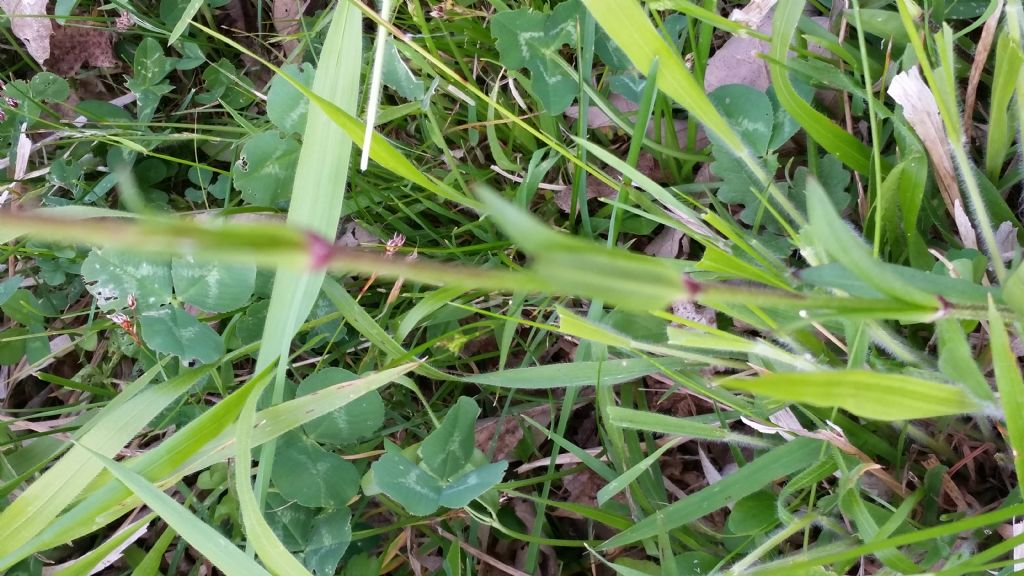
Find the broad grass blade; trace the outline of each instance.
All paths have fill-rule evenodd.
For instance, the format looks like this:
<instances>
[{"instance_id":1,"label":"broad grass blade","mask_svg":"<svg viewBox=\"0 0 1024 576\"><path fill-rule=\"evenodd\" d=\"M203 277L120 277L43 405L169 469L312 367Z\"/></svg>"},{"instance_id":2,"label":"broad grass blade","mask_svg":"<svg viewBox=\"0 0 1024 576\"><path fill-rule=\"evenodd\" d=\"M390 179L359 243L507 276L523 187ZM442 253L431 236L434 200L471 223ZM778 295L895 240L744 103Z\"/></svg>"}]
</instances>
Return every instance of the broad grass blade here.
<instances>
[{"instance_id":1,"label":"broad grass blade","mask_svg":"<svg viewBox=\"0 0 1024 576\"><path fill-rule=\"evenodd\" d=\"M625 428L634 429L721 442L742 444L747 446L766 447L771 445L762 439L732 432L725 428L663 414L647 412L619 407L612 406L607 408L608 417L612 424Z\"/></svg>"},{"instance_id":2,"label":"broad grass blade","mask_svg":"<svg viewBox=\"0 0 1024 576\"><path fill-rule=\"evenodd\" d=\"M996 382L1007 428L1007 434L1013 457L1013 461L1019 482L1024 476L1024 384L1017 358L1012 349L1007 331L1002 316L991 301L989 307L989 329L993 364ZM1024 487L1019 484L1018 488L1024 496Z\"/></svg>"},{"instance_id":3,"label":"broad grass blade","mask_svg":"<svg viewBox=\"0 0 1024 576\"><path fill-rule=\"evenodd\" d=\"M159 490L143 477L133 472L125 466L90 450L91 455L117 478L136 494L172 528L223 572L228 575L249 576L270 575L265 569L236 547L223 535L214 528L201 520L168 495Z\"/></svg>"},{"instance_id":4,"label":"broad grass blade","mask_svg":"<svg viewBox=\"0 0 1024 576\"><path fill-rule=\"evenodd\" d=\"M868 173L871 162L871 153L869 148L853 136L832 122L800 97L792 85L785 65L792 40L805 5L805 0L793 0L778 4L774 14L772 40L769 67L772 83L780 103L811 137L845 164L857 172Z\"/></svg>"},{"instance_id":5,"label":"broad grass blade","mask_svg":"<svg viewBox=\"0 0 1024 576\"><path fill-rule=\"evenodd\" d=\"M856 415L877 420L907 420L978 412L982 405L961 387L938 383L909 376L861 370L775 373L748 379L732 379L720 381L721 385L791 402L796 402L817 406L842 408Z\"/></svg>"},{"instance_id":6,"label":"broad grass blade","mask_svg":"<svg viewBox=\"0 0 1024 576\"><path fill-rule=\"evenodd\" d=\"M814 177L808 177L806 186L810 231L817 245L823 247L830 257L841 263L860 280L874 288L879 292L898 300L926 307L941 308L937 297L911 285L889 267L882 266L880 262L873 257L870 250L840 217L824 190Z\"/></svg>"},{"instance_id":7,"label":"broad grass blade","mask_svg":"<svg viewBox=\"0 0 1024 576\"><path fill-rule=\"evenodd\" d=\"M125 402L107 407L100 412L90 430L81 437L77 444L43 475L29 486L15 501L0 514L0 568L10 567L2 560L49 525L64 508L73 501L95 476L103 470L103 465L89 454L89 449L111 457L134 437L163 409L191 387L198 379L212 370L212 365L190 370L172 380L147 388Z\"/></svg>"}]
</instances>

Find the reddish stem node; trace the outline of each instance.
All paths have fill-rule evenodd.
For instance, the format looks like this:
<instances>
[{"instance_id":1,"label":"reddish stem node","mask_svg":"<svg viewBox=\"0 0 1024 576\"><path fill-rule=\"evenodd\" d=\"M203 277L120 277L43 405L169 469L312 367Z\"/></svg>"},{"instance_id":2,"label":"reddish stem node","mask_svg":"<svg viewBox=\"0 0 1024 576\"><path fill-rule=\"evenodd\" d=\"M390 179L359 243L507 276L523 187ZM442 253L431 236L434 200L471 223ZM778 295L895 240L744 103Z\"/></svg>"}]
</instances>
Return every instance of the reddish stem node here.
<instances>
[{"instance_id":1,"label":"reddish stem node","mask_svg":"<svg viewBox=\"0 0 1024 576\"><path fill-rule=\"evenodd\" d=\"M334 252L334 245L319 235L311 232L307 232L306 236L308 244L310 257L310 265L313 270L319 270L327 267L331 260Z\"/></svg>"}]
</instances>

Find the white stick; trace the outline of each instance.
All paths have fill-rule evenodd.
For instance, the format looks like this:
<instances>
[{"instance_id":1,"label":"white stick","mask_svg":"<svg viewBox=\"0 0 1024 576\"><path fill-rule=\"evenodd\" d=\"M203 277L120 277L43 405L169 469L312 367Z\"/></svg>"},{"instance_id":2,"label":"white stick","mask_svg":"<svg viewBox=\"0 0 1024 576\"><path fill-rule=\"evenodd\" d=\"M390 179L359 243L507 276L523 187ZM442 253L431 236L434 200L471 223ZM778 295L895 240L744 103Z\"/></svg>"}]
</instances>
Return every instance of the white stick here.
<instances>
[{"instance_id":1,"label":"white stick","mask_svg":"<svg viewBox=\"0 0 1024 576\"><path fill-rule=\"evenodd\" d=\"M387 29L382 25L378 25L375 46L374 60L366 109L366 123L360 163L360 170L365 171L368 167L372 137L378 109L382 80L382 69L385 43L387 39ZM382 0L380 14L383 19L390 20L392 0Z\"/></svg>"}]
</instances>

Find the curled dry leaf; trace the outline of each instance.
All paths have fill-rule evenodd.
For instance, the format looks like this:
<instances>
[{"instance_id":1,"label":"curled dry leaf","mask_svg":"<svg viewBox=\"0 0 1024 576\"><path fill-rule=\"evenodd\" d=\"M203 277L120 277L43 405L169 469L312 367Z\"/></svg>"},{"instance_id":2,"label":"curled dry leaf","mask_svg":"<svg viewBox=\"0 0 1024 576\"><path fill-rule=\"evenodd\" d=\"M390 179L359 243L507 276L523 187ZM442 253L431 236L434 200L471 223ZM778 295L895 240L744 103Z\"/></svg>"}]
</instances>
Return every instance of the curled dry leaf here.
<instances>
[{"instance_id":1,"label":"curled dry leaf","mask_svg":"<svg viewBox=\"0 0 1024 576\"><path fill-rule=\"evenodd\" d=\"M113 50L114 33L105 29L94 27L55 25L51 45L50 55L43 66L59 76L67 77L76 74L83 65L99 68L117 67L120 62Z\"/></svg>"},{"instance_id":2,"label":"curled dry leaf","mask_svg":"<svg viewBox=\"0 0 1024 576\"><path fill-rule=\"evenodd\" d=\"M1017 239L1017 231L1012 222L1004 221L995 232L996 244L1003 260L1007 262L1012 258L1015 251L1019 246Z\"/></svg>"},{"instance_id":3,"label":"curled dry leaf","mask_svg":"<svg viewBox=\"0 0 1024 576\"><path fill-rule=\"evenodd\" d=\"M828 428L815 431L807 431L795 418L789 418L793 415L791 411L788 415L778 413L774 414L769 419L779 427L760 424L744 416L740 418L743 423L765 434L778 434L788 441L797 436L819 439L831 444L840 450L857 458L864 464L870 465L867 471L879 481L878 485L880 489L885 489L901 496L907 495L906 489L881 466L872 461L870 457L850 442L841 428L830 421L826 421Z\"/></svg>"},{"instance_id":4,"label":"curled dry leaf","mask_svg":"<svg viewBox=\"0 0 1024 576\"><path fill-rule=\"evenodd\" d=\"M14 35L24 44L27 51L38 63L43 64L50 55L51 49L50 45L52 30L52 21L46 17L46 0L0 0L0 7L11 19L11 28Z\"/></svg>"},{"instance_id":5,"label":"curled dry leaf","mask_svg":"<svg viewBox=\"0 0 1024 576\"><path fill-rule=\"evenodd\" d=\"M1003 7L1003 0L997 0L995 8L985 24L974 54L974 61L971 68L965 99L963 123L966 140L970 143L973 127L973 111L977 94L977 90L981 77L989 56Z\"/></svg>"},{"instance_id":6,"label":"curled dry leaf","mask_svg":"<svg viewBox=\"0 0 1024 576\"><path fill-rule=\"evenodd\" d=\"M950 214L955 216L955 202L961 199L959 188L936 100L934 96L922 78L917 66L894 76L887 93L902 107L904 116L923 143L933 166L942 197Z\"/></svg>"},{"instance_id":7,"label":"curled dry leaf","mask_svg":"<svg viewBox=\"0 0 1024 576\"><path fill-rule=\"evenodd\" d=\"M753 0L741 9L733 10L729 17L730 20L752 26L757 26L767 16L778 0Z\"/></svg>"},{"instance_id":8,"label":"curled dry leaf","mask_svg":"<svg viewBox=\"0 0 1024 576\"><path fill-rule=\"evenodd\" d=\"M15 149L15 159L14 180L22 180L26 175L29 157L32 147L32 142L27 134L27 125L22 123L17 139L17 143Z\"/></svg>"}]
</instances>

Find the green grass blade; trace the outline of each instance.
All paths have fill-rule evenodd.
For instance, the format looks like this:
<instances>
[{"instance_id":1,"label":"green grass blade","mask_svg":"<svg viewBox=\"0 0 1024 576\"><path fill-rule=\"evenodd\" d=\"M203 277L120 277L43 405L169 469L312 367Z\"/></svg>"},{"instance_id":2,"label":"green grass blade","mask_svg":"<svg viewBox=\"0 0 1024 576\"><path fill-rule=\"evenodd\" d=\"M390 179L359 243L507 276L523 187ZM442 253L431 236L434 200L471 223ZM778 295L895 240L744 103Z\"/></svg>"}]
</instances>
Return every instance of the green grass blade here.
<instances>
[{"instance_id":1,"label":"green grass blade","mask_svg":"<svg viewBox=\"0 0 1024 576\"><path fill-rule=\"evenodd\" d=\"M485 374L465 376L462 380L474 384L519 390L526 390L579 387L600 385L609 386L627 382L660 371L659 367L642 358L554 364L523 368L510 369ZM661 361L663 366L678 367L682 362L669 359Z\"/></svg>"},{"instance_id":2,"label":"green grass blade","mask_svg":"<svg viewBox=\"0 0 1024 576\"><path fill-rule=\"evenodd\" d=\"M677 446L683 440L677 438L666 443L639 462L614 479L599 490L596 495L596 499L599 506L603 506L609 500L626 488L663 456L665 452Z\"/></svg>"},{"instance_id":3,"label":"green grass blade","mask_svg":"<svg viewBox=\"0 0 1024 576\"><path fill-rule=\"evenodd\" d=\"M167 382L147 388L126 402L106 408L96 416L96 422L71 450L30 486L0 514L0 559L5 558L48 526L53 520L87 485L104 467L89 454L89 450L112 456L141 431L158 413L192 386L199 378L212 370L212 365L190 370Z\"/></svg>"},{"instance_id":4,"label":"green grass blade","mask_svg":"<svg viewBox=\"0 0 1024 576\"><path fill-rule=\"evenodd\" d=\"M287 574L297 576L311 576L304 566L285 547L273 532L263 515L262 506L258 500L251 482L252 438L252 428L255 423L256 408L260 395L268 382L265 380L259 384L254 385L254 393L248 397L240 413L235 431L235 463L234 486L238 498L240 511L248 542L271 571L277 574ZM180 529L172 524L180 533Z\"/></svg>"},{"instance_id":5,"label":"green grass blade","mask_svg":"<svg viewBox=\"0 0 1024 576\"><path fill-rule=\"evenodd\" d=\"M724 386L787 401L826 407L838 407L860 416L877 420L906 420L978 412L983 406L962 388L903 375L858 370L843 371L776 373L748 379L730 379L719 382Z\"/></svg>"},{"instance_id":6,"label":"green grass blade","mask_svg":"<svg viewBox=\"0 0 1024 576\"><path fill-rule=\"evenodd\" d=\"M812 138L841 161L855 171L868 174L871 163L871 151L867 146L843 129L833 123L801 98L793 87L785 65L793 38L805 5L805 0L795 0L778 4L774 15L769 67L772 84L780 103Z\"/></svg>"},{"instance_id":7,"label":"green grass blade","mask_svg":"<svg viewBox=\"0 0 1024 576\"><path fill-rule=\"evenodd\" d=\"M75 506L52 521L38 535L8 554L0 557L0 569L9 566L30 554L56 546L93 531L128 511L131 505L118 508L131 494L121 485L113 480L106 471L95 478L83 492L83 498ZM134 471L154 481L159 480L169 475L192 455L205 446L232 423L237 416L242 405L260 379L255 378L228 396L156 447L128 463Z\"/></svg>"},{"instance_id":8,"label":"green grass blade","mask_svg":"<svg viewBox=\"0 0 1024 576\"><path fill-rule=\"evenodd\" d=\"M939 300L934 296L909 284L890 268L882 266L872 255L870 250L854 233L840 217L824 190L814 177L808 177L806 185L810 230L816 242L820 246L834 259L842 264L858 278L883 294L902 301L926 307L933 307L938 311L941 307Z\"/></svg>"},{"instance_id":9,"label":"green grass blade","mask_svg":"<svg viewBox=\"0 0 1024 576\"><path fill-rule=\"evenodd\" d=\"M270 575L265 569L236 547L221 533L192 514L175 500L152 485L144 478L126 467L98 453L86 448L96 460L137 495L172 528L224 573L230 575Z\"/></svg>"},{"instance_id":10,"label":"green grass blade","mask_svg":"<svg viewBox=\"0 0 1024 576\"><path fill-rule=\"evenodd\" d=\"M761 163L747 148L740 136L714 106L705 93L703 87L688 69L674 47L665 42L636 0L583 0L584 4L604 30L628 57L637 70L646 71L651 70L653 63L658 62L657 84L660 90L681 105L708 130L734 155L741 160L746 168L762 186L796 223L802 223L802 217L789 200L774 184Z\"/></svg>"},{"instance_id":11,"label":"green grass blade","mask_svg":"<svg viewBox=\"0 0 1024 576\"><path fill-rule=\"evenodd\" d=\"M266 371L263 376L253 379L155 448L126 463L133 471L162 486L173 484L186 475L198 472L215 463L225 461L234 456L235 428L234 421L246 400L269 375ZM320 416L344 406L353 399L387 384L413 368L416 364L408 364L324 389L269 408L258 413L256 420L261 423L253 428L252 444L261 445ZM105 471L95 482L97 487L71 510L62 515L37 537L8 557L0 559L0 566L7 566L36 551L45 550L92 532L127 512L137 505L130 492L117 482L111 482Z\"/></svg>"},{"instance_id":12,"label":"green grass blade","mask_svg":"<svg viewBox=\"0 0 1024 576\"><path fill-rule=\"evenodd\" d=\"M1009 337L1002 317L991 301L989 307L989 330L991 341L991 351L996 383L1003 410L1014 465L1018 479L1024 478L1024 384L1017 358L1012 349ZM1019 485L1018 488L1024 496L1024 486Z\"/></svg>"},{"instance_id":13,"label":"green grass blade","mask_svg":"<svg viewBox=\"0 0 1024 576\"><path fill-rule=\"evenodd\" d=\"M166 550L177 536L173 529L167 527L156 541L146 553L142 560L135 567L131 576L160 576L160 570Z\"/></svg>"},{"instance_id":14,"label":"green grass blade","mask_svg":"<svg viewBox=\"0 0 1024 576\"><path fill-rule=\"evenodd\" d=\"M1010 114L1010 104L1024 60L1020 47L1014 42L1009 33L1005 32L1000 34L996 44L995 65L989 111L989 127L986 141L985 158L985 171L991 181L998 182L1015 133L1013 118Z\"/></svg>"},{"instance_id":15,"label":"green grass blade","mask_svg":"<svg viewBox=\"0 0 1024 576\"><path fill-rule=\"evenodd\" d=\"M917 530L855 546L847 546L837 550L833 547L825 546L800 554L790 556L775 562L750 569L747 573L758 576L789 576L793 574L801 574L816 567L854 560L874 553L880 550L936 540L940 538L989 526L1024 514L1024 503L1008 506L989 512L949 522L936 526Z\"/></svg>"},{"instance_id":16,"label":"green grass blade","mask_svg":"<svg viewBox=\"0 0 1024 576\"><path fill-rule=\"evenodd\" d=\"M186 6L181 16L175 25L170 34L167 41L168 46L172 45L183 33L188 26L190 22L202 6L204 4L203 0L190 0Z\"/></svg>"},{"instance_id":17,"label":"green grass blade","mask_svg":"<svg viewBox=\"0 0 1024 576\"><path fill-rule=\"evenodd\" d=\"M755 492L772 482L809 466L819 459L821 451L821 442L805 438L798 438L764 454L718 482L662 509L655 515L645 518L632 527L609 539L600 546L599 551L616 548L672 530L694 521L728 504Z\"/></svg>"},{"instance_id":18,"label":"green grass blade","mask_svg":"<svg viewBox=\"0 0 1024 576\"><path fill-rule=\"evenodd\" d=\"M324 281L322 288L324 293L340 311L347 322L353 327L372 344L385 353L390 361L407 361L412 358L411 354L373 319L345 289L333 278L328 277ZM415 368L417 372L427 377L437 380L450 380L455 378L424 363Z\"/></svg>"},{"instance_id":19,"label":"green grass blade","mask_svg":"<svg viewBox=\"0 0 1024 576\"><path fill-rule=\"evenodd\" d=\"M360 137L357 126L342 127L322 105L309 108L291 195L288 217L288 224L331 238L336 234L348 178L353 143ZM271 441L261 448L257 478L257 497L250 482L250 440L259 392L248 399L239 416L236 441L239 452L235 477L243 522L257 552L272 570L284 573L304 574L306 569L285 548L273 533L262 514L262 503L273 467L276 443ZM312 308L325 277L325 270L298 271L279 269L276 274L256 367L257 372L279 360L271 404L280 403L283 398L287 357L292 339ZM319 60L311 91L302 89L335 107L346 118L357 109L362 59L361 14L349 2L337 5Z\"/></svg>"},{"instance_id":20,"label":"green grass blade","mask_svg":"<svg viewBox=\"0 0 1024 576\"><path fill-rule=\"evenodd\" d=\"M100 564L110 557L116 559L121 551L129 544L131 539L140 535L140 531L144 532L149 522L156 516L151 513L127 526L121 528L110 537L84 555L65 566L51 571L47 576L90 576L106 567Z\"/></svg>"},{"instance_id":21,"label":"green grass blade","mask_svg":"<svg viewBox=\"0 0 1024 576\"><path fill-rule=\"evenodd\" d=\"M939 367L952 381L962 383L965 389L971 392L975 397L984 402L995 402L995 397L987 381L978 366L959 321L952 319L941 319L936 324L936 335L938 339L939 355Z\"/></svg>"},{"instance_id":22,"label":"green grass blade","mask_svg":"<svg viewBox=\"0 0 1024 576\"><path fill-rule=\"evenodd\" d=\"M956 163L963 186L966 190L975 226L983 241L997 279L1001 284L1006 274L1005 264L1000 256L991 217L983 200L974 168L962 145L963 133L960 114L956 101L958 92L953 77L954 68L952 32L946 24L935 36L942 74L937 76L929 61L929 56L920 33L915 24L913 13L920 8L908 4L908 0L896 0L899 14L922 72L931 91L935 96L947 137L952 144L950 150Z\"/></svg>"},{"instance_id":23,"label":"green grass blade","mask_svg":"<svg viewBox=\"0 0 1024 576\"><path fill-rule=\"evenodd\" d=\"M256 59L279 75L301 92L323 113L328 120L343 130L355 146L361 145L366 125L353 115L354 110L348 110L334 103L333 98L320 95L315 84L312 90L268 61L249 51L239 44L213 30L198 24L193 24L215 38ZM370 157L384 168L444 198L472 207L478 205L474 200L461 194L427 175L401 154L394 146L378 133L374 132L370 149ZM360 59L353 59L351 63L357 63ZM347 11L352 6L346 2Z\"/></svg>"},{"instance_id":24,"label":"green grass blade","mask_svg":"<svg viewBox=\"0 0 1024 576\"><path fill-rule=\"evenodd\" d=\"M705 225L698 214L692 209L684 204L652 179L638 170L594 143L577 138L577 143L602 161L620 172L634 184L657 200L673 213L674 217L682 220L682 225L690 236L699 241L716 245L724 245L724 240L713 233L711 229Z\"/></svg>"},{"instance_id":25,"label":"green grass blade","mask_svg":"<svg viewBox=\"0 0 1024 576\"><path fill-rule=\"evenodd\" d=\"M734 443L755 447L767 447L772 445L759 438L732 432L724 428L673 416L613 406L608 406L607 411L608 417L612 424L625 428L675 435L706 440Z\"/></svg>"},{"instance_id":26,"label":"green grass blade","mask_svg":"<svg viewBox=\"0 0 1024 576\"><path fill-rule=\"evenodd\" d=\"M609 248L555 231L484 186L476 190L486 207L488 216L508 235L533 258L530 269L548 284L559 289L643 311L665 307L681 296L681 275L670 261L640 255L617 248Z\"/></svg>"}]
</instances>

